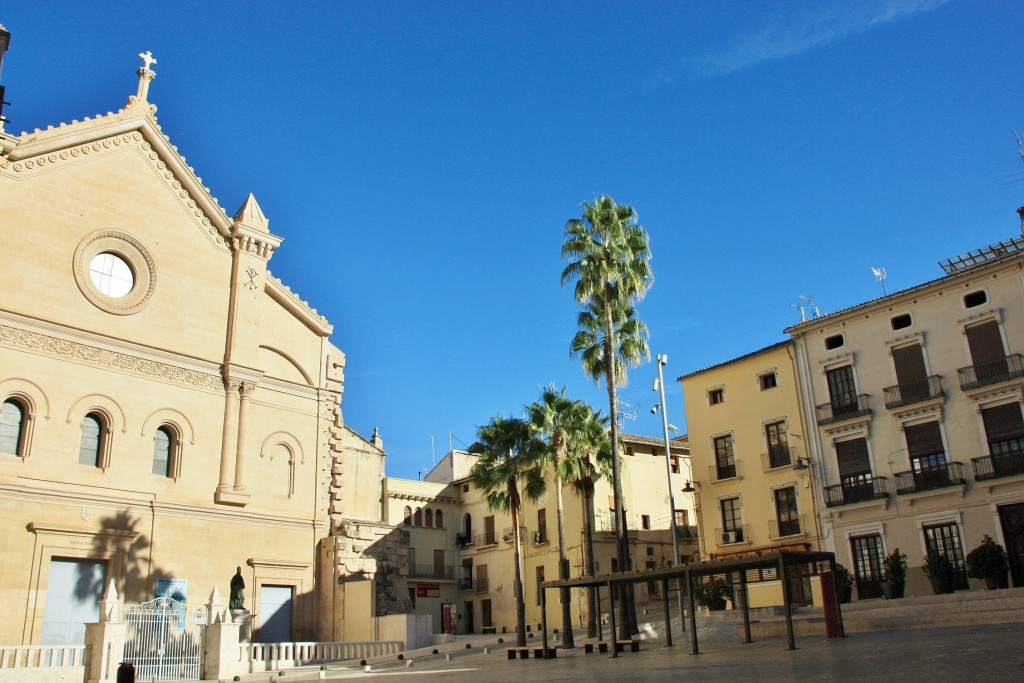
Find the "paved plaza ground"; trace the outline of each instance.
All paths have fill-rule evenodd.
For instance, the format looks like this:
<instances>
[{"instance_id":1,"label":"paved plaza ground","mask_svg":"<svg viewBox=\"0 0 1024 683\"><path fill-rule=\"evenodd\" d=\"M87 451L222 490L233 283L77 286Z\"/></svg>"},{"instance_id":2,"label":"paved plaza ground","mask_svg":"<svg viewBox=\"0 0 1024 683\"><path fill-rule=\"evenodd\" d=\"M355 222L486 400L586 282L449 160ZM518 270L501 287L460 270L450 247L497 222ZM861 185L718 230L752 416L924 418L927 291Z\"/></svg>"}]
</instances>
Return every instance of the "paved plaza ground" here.
<instances>
[{"instance_id":1,"label":"paved plaza ground","mask_svg":"<svg viewBox=\"0 0 1024 683\"><path fill-rule=\"evenodd\" d=\"M560 651L556 660L507 660L505 644L495 645L493 640L464 638L438 647L439 655L431 655L429 649L408 654L414 664L394 661L372 663L370 673L351 663L328 665L326 680L408 677L410 681L439 681L487 683L626 681L851 681L856 680L943 681L1024 681L1024 623L860 633L828 642L819 636L797 638L797 650L788 651L786 638L768 638L744 645L736 635L735 625L719 625L714 629L700 629L701 655L691 655L688 634L677 634L676 646L667 649L661 639L645 641L638 653L624 653L615 659L606 654L584 654L581 646L572 651ZM300 681L319 680L316 668L289 670L282 676L266 673L243 676L242 681ZM483 644L491 644L491 654L483 653ZM453 654L449 662L444 653Z\"/></svg>"}]
</instances>

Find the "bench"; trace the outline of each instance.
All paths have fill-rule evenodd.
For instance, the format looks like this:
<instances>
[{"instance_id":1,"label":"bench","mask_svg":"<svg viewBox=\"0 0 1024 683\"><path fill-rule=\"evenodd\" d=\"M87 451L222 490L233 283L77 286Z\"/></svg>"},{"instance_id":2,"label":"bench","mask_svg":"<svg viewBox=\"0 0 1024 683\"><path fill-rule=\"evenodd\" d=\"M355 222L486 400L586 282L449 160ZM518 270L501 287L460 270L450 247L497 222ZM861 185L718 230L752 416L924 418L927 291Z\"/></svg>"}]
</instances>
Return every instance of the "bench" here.
<instances>
[{"instance_id":1,"label":"bench","mask_svg":"<svg viewBox=\"0 0 1024 683\"><path fill-rule=\"evenodd\" d=\"M631 652L639 652L640 641L634 640L621 640L615 642L616 652L625 652L627 648ZM596 643L600 653L608 653L610 643L607 641L600 641ZM592 653L594 643L585 643L584 647L585 653Z\"/></svg>"},{"instance_id":2,"label":"bench","mask_svg":"<svg viewBox=\"0 0 1024 683\"><path fill-rule=\"evenodd\" d=\"M507 656L508 660L523 659L529 659L532 650L535 659L544 659L544 647L515 647L507 649ZM556 658L557 654L555 648L548 648L548 654L547 658L551 659Z\"/></svg>"}]
</instances>

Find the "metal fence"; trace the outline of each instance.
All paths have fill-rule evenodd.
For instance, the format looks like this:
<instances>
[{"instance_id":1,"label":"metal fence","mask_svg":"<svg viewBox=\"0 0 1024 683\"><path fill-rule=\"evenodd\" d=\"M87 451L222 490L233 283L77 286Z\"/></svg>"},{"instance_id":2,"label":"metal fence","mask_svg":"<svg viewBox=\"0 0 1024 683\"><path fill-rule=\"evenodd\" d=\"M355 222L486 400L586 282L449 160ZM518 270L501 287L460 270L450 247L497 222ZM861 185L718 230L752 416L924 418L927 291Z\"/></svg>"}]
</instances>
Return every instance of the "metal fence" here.
<instances>
[{"instance_id":1,"label":"metal fence","mask_svg":"<svg viewBox=\"0 0 1024 683\"><path fill-rule=\"evenodd\" d=\"M134 663L137 679L142 681L163 680L200 680L202 676L202 663L204 631L208 621L206 608L191 608L170 598L161 598L135 606L124 606L123 615L127 628L123 660Z\"/></svg>"}]
</instances>

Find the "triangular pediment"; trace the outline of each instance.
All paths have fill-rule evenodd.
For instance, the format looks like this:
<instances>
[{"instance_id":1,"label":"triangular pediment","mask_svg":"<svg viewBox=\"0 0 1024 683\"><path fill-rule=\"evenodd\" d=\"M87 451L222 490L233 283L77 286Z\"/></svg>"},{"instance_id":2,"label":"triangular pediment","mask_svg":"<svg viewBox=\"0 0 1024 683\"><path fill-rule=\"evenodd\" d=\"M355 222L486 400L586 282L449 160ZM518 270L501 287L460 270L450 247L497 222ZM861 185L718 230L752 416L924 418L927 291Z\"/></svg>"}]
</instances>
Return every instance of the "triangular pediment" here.
<instances>
[{"instance_id":1,"label":"triangular pediment","mask_svg":"<svg viewBox=\"0 0 1024 683\"><path fill-rule=\"evenodd\" d=\"M85 119L0 138L4 153L0 158L0 173L16 178L53 170L61 165L77 163L135 147L153 168L182 205L205 230L214 243L223 248L229 248L234 221L222 207L160 128L155 116L156 106L132 97L124 109L104 115ZM247 226L269 235L268 222L250 194L240 213L245 213Z\"/></svg>"}]
</instances>

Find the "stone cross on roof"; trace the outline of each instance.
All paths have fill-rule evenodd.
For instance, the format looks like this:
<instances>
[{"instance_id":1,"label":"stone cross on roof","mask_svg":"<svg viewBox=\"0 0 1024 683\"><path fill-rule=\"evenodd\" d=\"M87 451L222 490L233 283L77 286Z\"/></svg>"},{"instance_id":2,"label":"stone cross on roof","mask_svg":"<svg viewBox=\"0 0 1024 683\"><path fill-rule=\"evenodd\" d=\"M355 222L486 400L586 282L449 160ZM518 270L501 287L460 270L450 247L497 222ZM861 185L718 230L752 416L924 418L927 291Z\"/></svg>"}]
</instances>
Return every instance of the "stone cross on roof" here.
<instances>
[{"instance_id":1,"label":"stone cross on roof","mask_svg":"<svg viewBox=\"0 0 1024 683\"><path fill-rule=\"evenodd\" d=\"M150 65L157 63L157 61L152 55L150 51L146 51L145 53L139 53L139 57L143 60L144 64L144 70L150 70Z\"/></svg>"}]
</instances>

